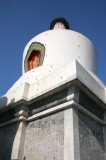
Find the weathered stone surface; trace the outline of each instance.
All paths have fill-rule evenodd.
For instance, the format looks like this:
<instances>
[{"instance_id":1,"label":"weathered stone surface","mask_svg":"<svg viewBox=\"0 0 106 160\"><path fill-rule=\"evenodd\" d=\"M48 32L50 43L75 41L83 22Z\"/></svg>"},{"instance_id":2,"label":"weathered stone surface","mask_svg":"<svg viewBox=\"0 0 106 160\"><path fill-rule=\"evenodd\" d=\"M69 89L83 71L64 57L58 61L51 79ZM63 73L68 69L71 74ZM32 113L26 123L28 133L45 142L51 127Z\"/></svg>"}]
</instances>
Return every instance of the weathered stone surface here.
<instances>
[{"instance_id":1,"label":"weathered stone surface","mask_svg":"<svg viewBox=\"0 0 106 160\"><path fill-rule=\"evenodd\" d=\"M62 112L51 115L35 121L29 123L27 128L26 135L26 139L24 156L25 160L63 160L64 158L64 115L63 110Z\"/></svg>"},{"instance_id":2,"label":"weathered stone surface","mask_svg":"<svg viewBox=\"0 0 106 160\"><path fill-rule=\"evenodd\" d=\"M11 108L0 113L1 114L0 123L0 160L61 160L104 160L105 152L104 141L106 132L103 133L103 126L105 123L104 119L105 109L95 101L91 95L87 95L87 93L79 89L78 86L73 85L73 86L61 89L61 91L56 92L52 92L51 94L44 96L40 97L31 103L27 103L27 106L22 104Z\"/></svg>"},{"instance_id":3,"label":"weathered stone surface","mask_svg":"<svg viewBox=\"0 0 106 160\"><path fill-rule=\"evenodd\" d=\"M14 118L15 111L12 109L4 113L0 114L0 124L4 122L8 121Z\"/></svg>"},{"instance_id":4,"label":"weathered stone surface","mask_svg":"<svg viewBox=\"0 0 106 160\"><path fill-rule=\"evenodd\" d=\"M48 109L57 105L58 103L58 105L63 103L67 101L67 92L68 92L66 88L65 90L64 90L61 92L53 94L45 98L43 98L43 99L31 104L29 107L29 114L32 115L42 111Z\"/></svg>"},{"instance_id":5,"label":"weathered stone surface","mask_svg":"<svg viewBox=\"0 0 106 160\"><path fill-rule=\"evenodd\" d=\"M94 101L87 95L82 91L80 91L79 96L79 104L80 104L89 111L95 115L103 120L104 118L104 116L105 110Z\"/></svg>"},{"instance_id":6,"label":"weathered stone surface","mask_svg":"<svg viewBox=\"0 0 106 160\"><path fill-rule=\"evenodd\" d=\"M101 125L91 119L80 112L79 113L79 130L80 146L80 160L105 160L104 150L105 150L104 146L103 133L103 129Z\"/></svg>"},{"instance_id":7,"label":"weathered stone surface","mask_svg":"<svg viewBox=\"0 0 106 160\"><path fill-rule=\"evenodd\" d=\"M0 129L0 160L11 160L11 156L13 144L14 139L17 131L18 125L18 123L14 123L12 124L7 126Z\"/></svg>"}]
</instances>

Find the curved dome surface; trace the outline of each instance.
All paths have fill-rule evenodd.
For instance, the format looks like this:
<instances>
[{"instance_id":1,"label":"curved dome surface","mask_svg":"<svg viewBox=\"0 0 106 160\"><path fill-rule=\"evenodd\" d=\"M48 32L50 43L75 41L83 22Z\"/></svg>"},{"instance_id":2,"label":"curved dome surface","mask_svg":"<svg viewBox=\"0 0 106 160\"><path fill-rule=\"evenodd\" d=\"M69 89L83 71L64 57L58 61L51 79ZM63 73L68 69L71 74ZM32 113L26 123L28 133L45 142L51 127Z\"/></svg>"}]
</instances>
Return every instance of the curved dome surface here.
<instances>
[{"instance_id":1,"label":"curved dome surface","mask_svg":"<svg viewBox=\"0 0 106 160\"><path fill-rule=\"evenodd\" d=\"M76 60L85 68L96 74L97 70L97 56L96 51L92 43L88 38L81 34L77 32L70 30L63 29L60 29L56 30L52 30L46 31L36 36L32 39L29 42L26 46L23 53L23 60L22 69L24 74L27 70L25 70L25 66L27 63L27 59L28 53L30 57L30 50L34 50L34 47L37 48L35 49L41 50L42 56L43 57L40 63L42 63L39 65L49 65L65 64L70 62L71 61ZM35 46L33 47L32 46L33 44ZM44 47L44 51L43 49Z\"/></svg>"}]
</instances>

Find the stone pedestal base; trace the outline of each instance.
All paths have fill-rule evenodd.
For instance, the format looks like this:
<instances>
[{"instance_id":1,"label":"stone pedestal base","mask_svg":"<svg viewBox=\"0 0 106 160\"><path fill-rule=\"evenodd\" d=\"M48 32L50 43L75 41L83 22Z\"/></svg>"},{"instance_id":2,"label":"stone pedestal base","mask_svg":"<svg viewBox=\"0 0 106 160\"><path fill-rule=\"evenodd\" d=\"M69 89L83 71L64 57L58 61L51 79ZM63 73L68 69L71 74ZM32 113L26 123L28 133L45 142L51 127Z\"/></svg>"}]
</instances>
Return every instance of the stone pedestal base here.
<instances>
[{"instance_id":1,"label":"stone pedestal base","mask_svg":"<svg viewBox=\"0 0 106 160\"><path fill-rule=\"evenodd\" d=\"M100 105L88 95L79 89L75 86L70 86L72 87L65 88L57 92L51 92L51 94L45 97L39 97L39 100L30 102L29 104L21 104L14 107L10 107L10 109L6 109L2 110L0 118L0 160L61 160L105 160L105 142L106 144L105 135L105 123L104 118L105 114L105 110L102 106L102 102Z\"/></svg>"}]
</instances>

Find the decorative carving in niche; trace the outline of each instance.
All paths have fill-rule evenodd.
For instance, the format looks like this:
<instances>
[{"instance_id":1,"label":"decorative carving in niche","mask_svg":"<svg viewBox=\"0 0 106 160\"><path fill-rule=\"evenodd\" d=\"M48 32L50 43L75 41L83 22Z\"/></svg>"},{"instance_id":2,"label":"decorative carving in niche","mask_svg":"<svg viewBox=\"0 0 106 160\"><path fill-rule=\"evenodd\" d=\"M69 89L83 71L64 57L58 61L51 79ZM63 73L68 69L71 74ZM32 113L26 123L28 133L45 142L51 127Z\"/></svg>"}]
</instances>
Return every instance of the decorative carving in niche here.
<instances>
[{"instance_id":1,"label":"decorative carving in niche","mask_svg":"<svg viewBox=\"0 0 106 160\"><path fill-rule=\"evenodd\" d=\"M45 52L45 46L42 44L37 42L33 42L30 46L27 53L24 63L24 68L25 72L26 72L32 69L42 65L43 63Z\"/></svg>"},{"instance_id":2,"label":"decorative carving in niche","mask_svg":"<svg viewBox=\"0 0 106 160\"><path fill-rule=\"evenodd\" d=\"M39 66L40 58L40 52L35 50L33 50L29 58L28 59L28 70L30 70Z\"/></svg>"}]
</instances>

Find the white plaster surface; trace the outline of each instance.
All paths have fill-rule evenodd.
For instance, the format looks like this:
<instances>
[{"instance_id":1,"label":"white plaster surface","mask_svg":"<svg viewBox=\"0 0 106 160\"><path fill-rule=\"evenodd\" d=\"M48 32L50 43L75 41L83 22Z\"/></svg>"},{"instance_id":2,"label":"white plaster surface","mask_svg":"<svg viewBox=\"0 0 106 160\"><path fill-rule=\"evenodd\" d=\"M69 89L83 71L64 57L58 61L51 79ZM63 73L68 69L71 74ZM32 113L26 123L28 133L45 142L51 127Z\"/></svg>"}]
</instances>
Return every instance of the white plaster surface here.
<instances>
[{"instance_id":1,"label":"white plaster surface","mask_svg":"<svg viewBox=\"0 0 106 160\"><path fill-rule=\"evenodd\" d=\"M44 45L45 47L45 55L43 63L43 67L45 65L51 65L61 64L63 65L68 63L71 61L76 60L86 68L96 74L97 68L97 56L96 51L92 43L88 38L81 34L77 32L71 30L63 29L54 29L56 30L52 30L44 32L36 36L32 39L29 42L26 46L23 53L23 74L24 72L24 61L27 54L28 50L30 46L33 42L38 42Z\"/></svg>"},{"instance_id":2,"label":"white plaster surface","mask_svg":"<svg viewBox=\"0 0 106 160\"><path fill-rule=\"evenodd\" d=\"M76 83L81 82L82 86L81 87L82 91L85 87L91 90L97 97L99 99L105 103L106 103L106 86L100 81L98 77L87 70L78 63L80 62L74 61L67 64L55 67L51 72L48 72L50 68L49 69L50 66L47 67L49 68L48 70L46 65L47 73L46 71L44 75L45 66L42 66L34 69L28 72L21 77L9 90L4 96L0 98L0 108L5 107L11 104L15 104L17 102L21 100L30 101L37 98L39 96L46 94L51 91L54 90L58 89L59 90L64 84L66 88L69 84L71 87L72 83L72 82L76 84ZM36 80L35 76L39 78ZM30 80L27 80L28 76ZM78 82L75 81L77 78Z\"/></svg>"}]
</instances>

